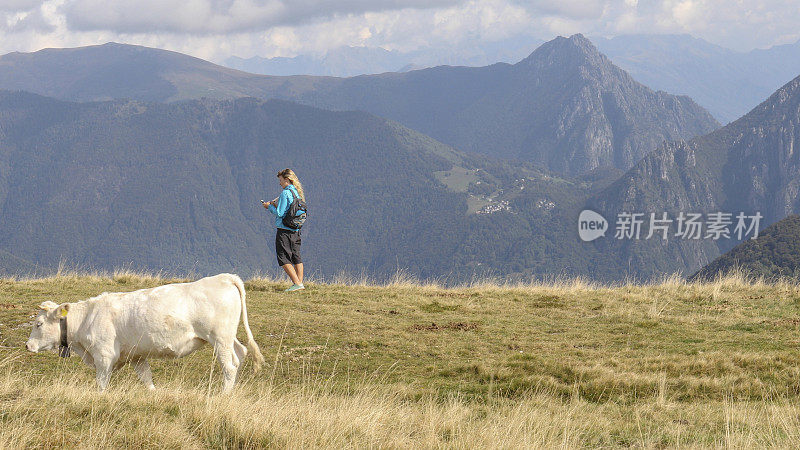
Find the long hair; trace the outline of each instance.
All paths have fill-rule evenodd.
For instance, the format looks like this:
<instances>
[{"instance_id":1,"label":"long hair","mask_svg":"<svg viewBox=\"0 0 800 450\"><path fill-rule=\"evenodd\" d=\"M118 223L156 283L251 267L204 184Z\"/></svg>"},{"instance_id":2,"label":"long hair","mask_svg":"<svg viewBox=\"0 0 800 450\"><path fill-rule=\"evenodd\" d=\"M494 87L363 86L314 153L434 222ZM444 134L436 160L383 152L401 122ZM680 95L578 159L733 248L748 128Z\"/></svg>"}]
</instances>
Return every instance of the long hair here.
<instances>
[{"instance_id":1,"label":"long hair","mask_svg":"<svg viewBox=\"0 0 800 450\"><path fill-rule=\"evenodd\" d=\"M278 172L276 176L282 177L288 180L297 190L300 197L304 202L306 201L303 188L298 178L294 172L291 169L287 168Z\"/></svg>"}]
</instances>

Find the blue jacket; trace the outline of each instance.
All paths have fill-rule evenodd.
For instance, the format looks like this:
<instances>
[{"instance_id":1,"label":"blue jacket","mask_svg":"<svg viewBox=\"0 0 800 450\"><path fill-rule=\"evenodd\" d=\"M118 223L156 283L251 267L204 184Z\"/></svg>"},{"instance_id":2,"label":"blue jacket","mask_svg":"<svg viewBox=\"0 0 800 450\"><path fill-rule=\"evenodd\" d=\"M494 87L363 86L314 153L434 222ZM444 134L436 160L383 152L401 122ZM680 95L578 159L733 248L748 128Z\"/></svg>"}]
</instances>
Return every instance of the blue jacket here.
<instances>
[{"instance_id":1,"label":"blue jacket","mask_svg":"<svg viewBox=\"0 0 800 450\"><path fill-rule=\"evenodd\" d=\"M269 211L276 215L275 226L278 228L290 231L298 231L287 227L283 225L282 219L288 210L295 197L300 197L295 187L291 183L285 188L283 189L278 199L277 208L271 204L268 207Z\"/></svg>"}]
</instances>

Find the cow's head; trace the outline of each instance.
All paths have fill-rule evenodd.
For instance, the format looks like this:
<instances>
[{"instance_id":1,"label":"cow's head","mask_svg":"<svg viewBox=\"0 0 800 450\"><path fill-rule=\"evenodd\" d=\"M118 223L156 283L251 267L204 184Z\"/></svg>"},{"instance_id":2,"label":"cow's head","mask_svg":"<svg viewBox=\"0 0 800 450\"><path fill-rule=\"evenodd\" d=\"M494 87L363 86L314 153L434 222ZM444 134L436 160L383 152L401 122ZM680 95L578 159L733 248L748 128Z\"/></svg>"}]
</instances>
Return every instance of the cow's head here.
<instances>
[{"instance_id":1,"label":"cow's head","mask_svg":"<svg viewBox=\"0 0 800 450\"><path fill-rule=\"evenodd\" d=\"M33 352L37 352L41 350L49 350L57 348L60 343L60 325L59 320L62 316L69 308L69 304L65 304L59 305L51 301L45 301L40 306L40 311L34 320L31 333L26 345L27 350Z\"/></svg>"}]
</instances>

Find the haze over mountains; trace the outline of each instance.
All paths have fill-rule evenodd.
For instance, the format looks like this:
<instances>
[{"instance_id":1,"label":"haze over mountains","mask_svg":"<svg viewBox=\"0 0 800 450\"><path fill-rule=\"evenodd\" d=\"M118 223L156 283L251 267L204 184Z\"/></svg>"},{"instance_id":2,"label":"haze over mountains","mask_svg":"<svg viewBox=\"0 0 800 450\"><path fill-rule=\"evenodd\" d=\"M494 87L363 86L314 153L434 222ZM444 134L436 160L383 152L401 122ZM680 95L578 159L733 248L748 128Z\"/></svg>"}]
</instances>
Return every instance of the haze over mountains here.
<instances>
[{"instance_id":1,"label":"haze over mountains","mask_svg":"<svg viewBox=\"0 0 800 450\"><path fill-rule=\"evenodd\" d=\"M526 36L518 36L493 42L471 41L454 47L440 48L427 48L406 52L369 47L343 47L330 50L322 55L304 54L293 57L283 57L265 58L256 56L248 58L232 56L225 60L224 66L248 72L267 75L306 75L348 77L360 75L413 70L443 65L476 67L490 65L498 62L515 63L525 58L537 47L542 44L542 40Z\"/></svg>"},{"instance_id":2,"label":"haze over mountains","mask_svg":"<svg viewBox=\"0 0 800 450\"><path fill-rule=\"evenodd\" d=\"M596 38L592 39L601 51L638 81L654 89L689 96L710 112L722 123L728 123L742 116L760 103L777 89L800 74L800 42L744 52L733 51L687 35L628 35L608 39Z\"/></svg>"},{"instance_id":3,"label":"haze over mountains","mask_svg":"<svg viewBox=\"0 0 800 450\"><path fill-rule=\"evenodd\" d=\"M615 66L581 35L551 40L518 64L496 64L481 68L441 67L410 72L343 78L317 77L274 77L246 74L172 52L116 44L65 50L45 50L30 54L11 54L0 57L0 88L24 90L63 99L82 101L124 97L150 101L172 101L198 97L231 98L246 96L286 99L326 109L341 110L361 110L399 122L463 151L536 163L549 170L576 175L603 166L627 169L661 142L691 137L714 130L719 123L690 99L651 91Z\"/></svg>"}]
</instances>

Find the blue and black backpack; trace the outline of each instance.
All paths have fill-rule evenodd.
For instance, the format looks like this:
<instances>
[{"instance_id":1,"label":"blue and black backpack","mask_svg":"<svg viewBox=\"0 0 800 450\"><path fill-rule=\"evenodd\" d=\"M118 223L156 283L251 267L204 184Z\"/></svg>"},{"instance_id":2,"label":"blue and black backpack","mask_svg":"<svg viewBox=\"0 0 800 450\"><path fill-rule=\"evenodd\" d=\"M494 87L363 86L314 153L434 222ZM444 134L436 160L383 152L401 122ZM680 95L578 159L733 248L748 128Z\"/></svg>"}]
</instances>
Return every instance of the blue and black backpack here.
<instances>
[{"instance_id":1,"label":"blue and black backpack","mask_svg":"<svg viewBox=\"0 0 800 450\"><path fill-rule=\"evenodd\" d=\"M283 217L282 220L283 225L294 230L300 230L307 218L307 207L304 201L297 195L295 193L294 189L289 189L294 198Z\"/></svg>"}]
</instances>

